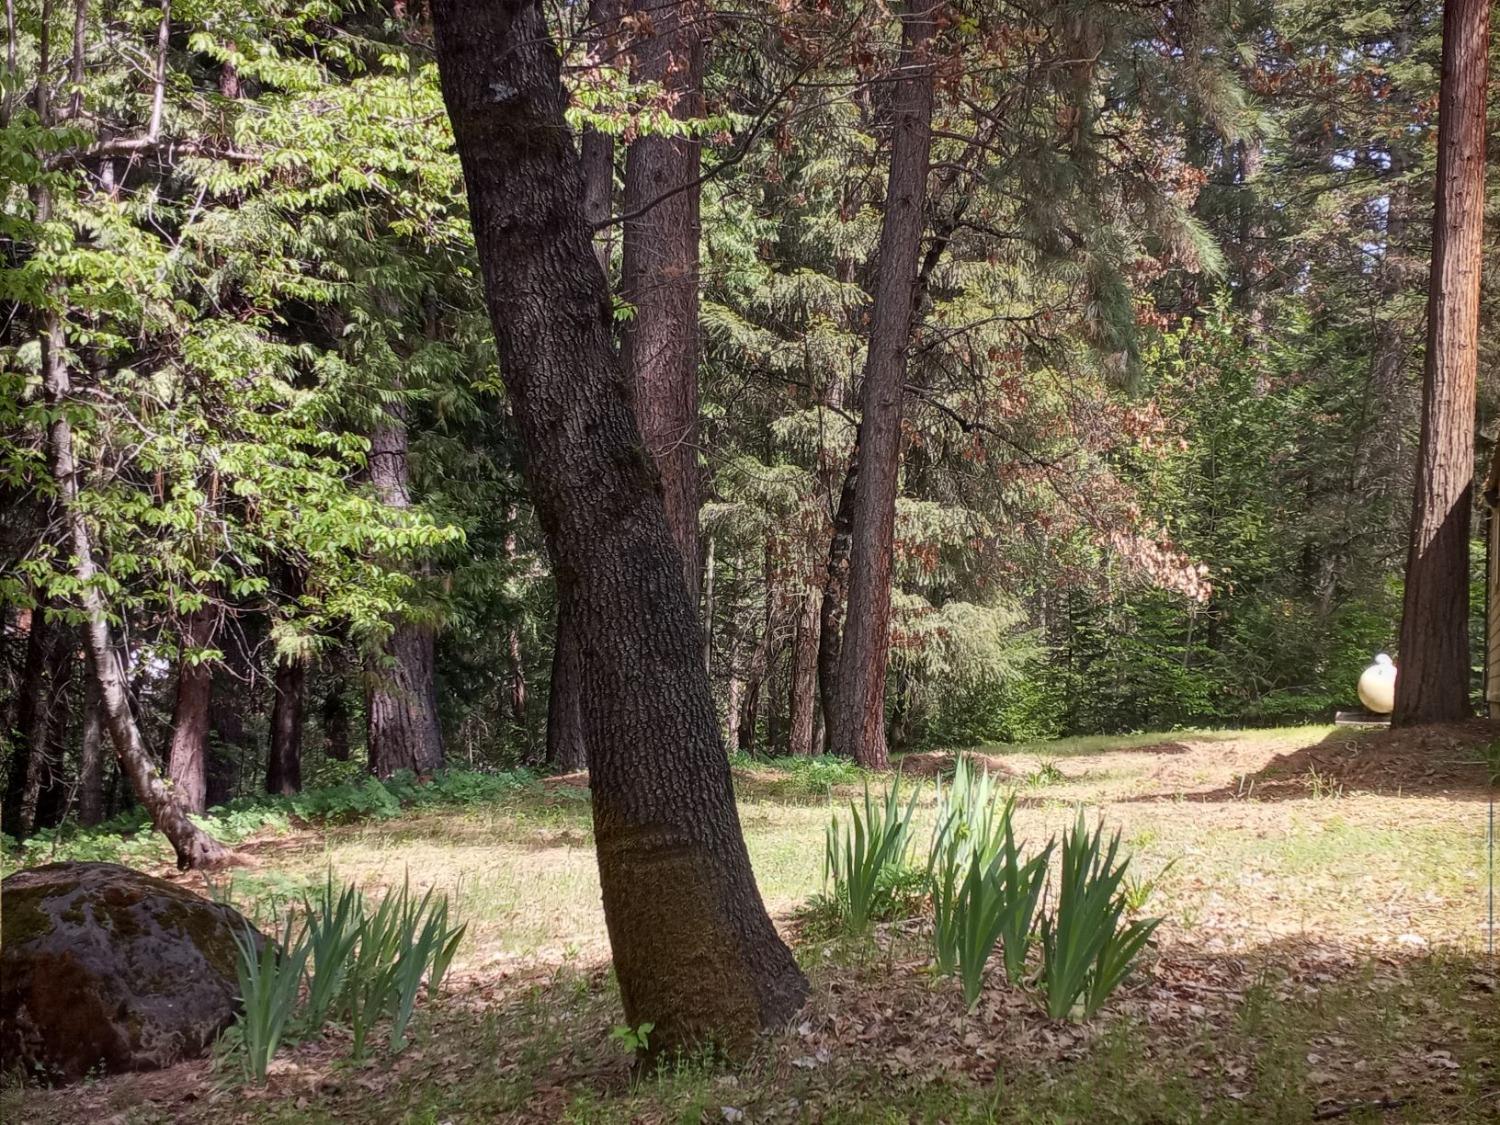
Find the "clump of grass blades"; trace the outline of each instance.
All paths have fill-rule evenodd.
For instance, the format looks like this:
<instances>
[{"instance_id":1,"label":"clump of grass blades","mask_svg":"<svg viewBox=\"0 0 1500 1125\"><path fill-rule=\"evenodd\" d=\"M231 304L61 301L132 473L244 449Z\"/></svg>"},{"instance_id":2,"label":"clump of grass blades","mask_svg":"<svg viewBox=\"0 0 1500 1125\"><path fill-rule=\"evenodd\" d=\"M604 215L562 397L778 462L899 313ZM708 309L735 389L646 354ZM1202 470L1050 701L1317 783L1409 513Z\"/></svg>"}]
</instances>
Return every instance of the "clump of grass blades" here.
<instances>
[{"instance_id":1,"label":"clump of grass blades","mask_svg":"<svg viewBox=\"0 0 1500 1125\"><path fill-rule=\"evenodd\" d=\"M894 874L907 866L917 793L903 808L900 802L900 784L898 779L877 803L866 782L862 808L853 802L849 806L849 824L843 824L837 814L833 815L825 835L825 885L832 884L833 899L843 910L846 931L862 932L890 897Z\"/></svg>"},{"instance_id":2,"label":"clump of grass blades","mask_svg":"<svg viewBox=\"0 0 1500 1125\"><path fill-rule=\"evenodd\" d=\"M961 760L951 788L938 787L939 815L926 868L932 906L935 969L943 975L959 974L970 1010L978 1001L986 965L997 944L1003 947L1007 977L1015 983L1022 977L1038 904L1044 886L1053 843L1024 863L1013 830L1014 796L1001 803L987 771L977 775Z\"/></svg>"},{"instance_id":3,"label":"clump of grass blades","mask_svg":"<svg viewBox=\"0 0 1500 1125\"><path fill-rule=\"evenodd\" d=\"M320 1030L343 997L348 977L351 959L360 940L364 917L364 899L354 885L348 884L336 890L330 873L315 899L304 899L308 944L312 969L303 1019L306 1027L312 1031Z\"/></svg>"},{"instance_id":4,"label":"clump of grass blades","mask_svg":"<svg viewBox=\"0 0 1500 1125\"><path fill-rule=\"evenodd\" d=\"M407 884L388 894L372 912L354 885L336 888L330 875L318 894L303 900L303 917L287 916L279 943L266 942L258 948L254 932L237 935L239 983L244 1014L225 1039L229 1054L239 1053L248 1076L263 1082L272 1056L294 1027L301 1035L316 1034L331 1021L347 1019L352 1034L354 1059L365 1058L370 1033L381 1019L390 1018L389 1050L394 1055L407 1047L407 1032L424 979L429 997L436 994L467 927L451 925L448 900L431 890L418 899Z\"/></svg>"},{"instance_id":5,"label":"clump of grass blades","mask_svg":"<svg viewBox=\"0 0 1500 1125\"><path fill-rule=\"evenodd\" d=\"M288 916L282 929L280 942L264 939L248 926L233 935L238 949L237 974L243 1009L237 1025L237 1043L246 1073L256 1081L265 1082L268 1067L296 1012L309 952L305 926Z\"/></svg>"},{"instance_id":6,"label":"clump of grass blades","mask_svg":"<svg viewBox=\"0 0 1500 1125\"><path fill-rule=\"evenodd\" d=\"M1128 906L1122 887L1129 864L1128 858L1116 862L1121 841L1118 830L1105 845L1102 824L1089 833L1081 810L1073 827L1063 836L1058 899L1054 913L1044 914L1041 928L1042 976L1048 1014L1053 1019L1093 1017L1128 974L1131 967L1161 919L1141 919L1125 923Z\"/></svg>"}]
</instances>

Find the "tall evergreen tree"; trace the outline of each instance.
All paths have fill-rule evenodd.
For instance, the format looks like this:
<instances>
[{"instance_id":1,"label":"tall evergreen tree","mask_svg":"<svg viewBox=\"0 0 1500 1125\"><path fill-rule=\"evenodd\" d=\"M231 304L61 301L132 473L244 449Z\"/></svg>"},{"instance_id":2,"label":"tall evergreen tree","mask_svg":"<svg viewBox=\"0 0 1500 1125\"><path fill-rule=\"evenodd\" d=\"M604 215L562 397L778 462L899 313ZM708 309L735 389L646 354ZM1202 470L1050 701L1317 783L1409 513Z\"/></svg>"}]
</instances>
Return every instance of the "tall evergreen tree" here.
<instances>
[{"instance_id":1,"label":"tall evergreen tree","mask_svg":"<svg viewBox=\"0 0 1500 1125\"><path fill-rule=\"evenodd\" d=\"M885 768L888 758L884 725L884 691L889 641L894 532L901 450L903 398L914 309L932 133L934 66L924 51L933 34L936 5L932 0L915 0L902 11L902 49L893 78L891 117L892 139L871 331L860 396L860 422L855 457L860 465L853 500L847 618L843 636L836 711L830 718L834 749L869 768Z\"/></svg>"},{"instance_id":2,"label":"tall evergreen tree","mask_svg":"<svg viewBox=\"0 0 1500 1125\"><path fill-rule=\"evenodd\" d=\"M1401 629L1400 664L1393 721L1397 726L1470 717L1469 588L1469 545L1474 469L1473 446L1478 355L1479 301L1482 270L1490 8L1489 0L1446 0L1443 29L1443 59L1439 106L1437 179L1421 433Z\"/></svg>"}]
</instances>

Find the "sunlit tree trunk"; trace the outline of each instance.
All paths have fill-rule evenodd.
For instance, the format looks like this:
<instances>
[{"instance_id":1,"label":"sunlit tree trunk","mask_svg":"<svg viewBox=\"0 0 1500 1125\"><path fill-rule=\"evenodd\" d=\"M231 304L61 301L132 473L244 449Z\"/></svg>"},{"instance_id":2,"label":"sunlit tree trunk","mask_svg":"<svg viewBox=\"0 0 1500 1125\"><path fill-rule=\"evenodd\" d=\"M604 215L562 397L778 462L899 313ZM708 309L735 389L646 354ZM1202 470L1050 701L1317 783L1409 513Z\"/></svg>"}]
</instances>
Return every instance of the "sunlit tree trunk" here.
<instances>
[{"instance_id":1,"label":"sunlit tree trunk","mask_svg":"<svg viewBox=\"0 0 1500 1125\"><path fill-rule=\"evenodd\" d=\"M835 748L868 768L886 768L888 757L884 727L884 689L888 653L895 510L900 461L902 403L915 298L931 138L933 79L923 50L933 31L934 0L914 0L903 17L902 47L893 104L893 137L879 256L879 273L860 401L859 469L853 508L847 618L844 629L832 736Z\"/></svg>"},{"instance_id":2,"label":"sunlit tree trunk","mask_svg":"<svg viewBox=\"0 0 1500 1125\"><path fill-rule=\"evenodd\" d=\"M627 396L628 378L613 348L610 300L583 215L580 161L565 126L561 67L539 0L436 0L432 6L443 90L463 167L500 362L525 450L527 478L573 623L587 653L580 698L588 746L600 886L627 1026L651 1022L650 1050L665 1055L710 1041L747 1049L759 1028L782 1023L801 1006L808 986L764 909L749 863L701 654L701 638L683 562Z\"/></svg>"},{"instance_id":3,"label":"sunlit tree trunk","mask_svg":"<svg viewBox=\"0 0 1500 1125\"><path fill-rule=\"evenodd\" d=\"M1394 725L1457 720L1470 716L1469 589L1469 538L1472 502L1480 282L1482 270L1487 76L1490 0L1448 0L1444 12L1443 57L1439 110L1437 192L1427 320L1428 324L1421 435L1402 620Z\"/></svg>"}]
</instances>

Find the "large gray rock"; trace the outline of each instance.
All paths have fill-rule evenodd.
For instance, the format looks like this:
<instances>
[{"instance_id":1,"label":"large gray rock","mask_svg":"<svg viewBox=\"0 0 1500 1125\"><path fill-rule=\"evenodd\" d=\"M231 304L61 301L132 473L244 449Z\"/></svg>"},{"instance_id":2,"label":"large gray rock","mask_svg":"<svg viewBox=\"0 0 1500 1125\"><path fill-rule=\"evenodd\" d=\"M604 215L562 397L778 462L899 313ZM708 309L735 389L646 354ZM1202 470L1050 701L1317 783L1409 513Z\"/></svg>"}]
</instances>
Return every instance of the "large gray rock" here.
<instances>
[{"instance_id":1,"label":"large gray rock","mask_svg":"<svg viewBox=\"0 0 1500 1125\"><path fill-rule=\"evenodd\" d=\"M0 1057L6 1071L19 1066L34 1078L66 1082L93 1073L156 1069L203 1054L238 1014L235 932L248 924L237 911L135 870L107 863L58 863L16 873L0 883Z\"/></svg>"}]
</instances>

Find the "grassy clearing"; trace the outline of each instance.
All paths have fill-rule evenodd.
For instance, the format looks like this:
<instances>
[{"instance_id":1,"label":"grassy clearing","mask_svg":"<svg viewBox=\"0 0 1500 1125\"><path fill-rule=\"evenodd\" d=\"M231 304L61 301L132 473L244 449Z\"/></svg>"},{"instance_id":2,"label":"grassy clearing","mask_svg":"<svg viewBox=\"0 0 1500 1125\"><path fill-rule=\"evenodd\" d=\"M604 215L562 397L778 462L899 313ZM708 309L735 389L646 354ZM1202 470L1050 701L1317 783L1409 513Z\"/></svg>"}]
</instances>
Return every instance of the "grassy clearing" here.
<instances>
[{"instance_id":1,"label":"grassy clearing","mask_svg":"<svg viewBox=\"0 0 1500 1125\"><path fill-rule=\"evenodd\" d=\"M814 997L795 1027L767 1038L756 1057L732 1071L695 1058L641 1077L610 1033L621 1017L607 958L585 789L538 782L465 809L433 807L325 831L295 830L251 842L259 867L234 873L233 897L263 918L328 869L371 890L411 882L448 891L471 932L442 999L419 1013L414 1048L393 1063L354 1068L339 1062L340 1032L282 1053L265 1089L227 1086L203 1064L101 1082L63 1095L11 1088L0 1101L4 1121L248 1121L899 1122L1234 1121L1492 1121L1500 1118L1500 990L1495 963L1484 958L1484 788L1477 755L1474 786L1396 780L1401 796L1374 793L1351 781L1371 756L1326 728L1247 732L1188 732L984 750L987 761L1018 788L1017 830L1035 841L1062 829L1080 802L1123 829L1144 910L1167 918L1144 968L1094 1024L1049 1023L1032 997L993 972L976 1012L967 1016L952 981L933 981L919 923L884 925L870 942L820 941L796 923L797 909L821 889L822 835L830 807L862 792L863 776L845 766L737 762L742 817L763 894L814 980ZM931 784L918 805L918 833L932 826ZM1033 783L1040 761L1057 772Z\"/></svg>"}]
</instances>

